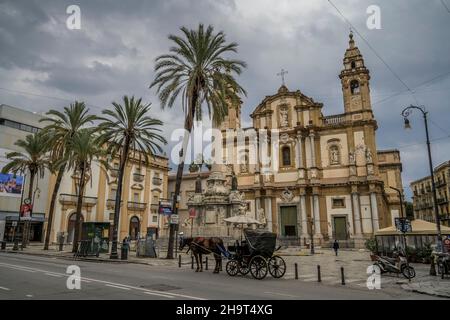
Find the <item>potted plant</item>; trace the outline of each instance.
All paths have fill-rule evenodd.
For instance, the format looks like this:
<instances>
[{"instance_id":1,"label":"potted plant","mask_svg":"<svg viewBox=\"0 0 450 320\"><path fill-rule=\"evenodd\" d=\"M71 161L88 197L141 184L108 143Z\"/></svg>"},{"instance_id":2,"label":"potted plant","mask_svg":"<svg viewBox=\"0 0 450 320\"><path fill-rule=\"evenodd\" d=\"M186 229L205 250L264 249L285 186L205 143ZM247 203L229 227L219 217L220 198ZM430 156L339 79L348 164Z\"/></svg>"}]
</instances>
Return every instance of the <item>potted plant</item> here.
<instances>
[{"instance_id":1,"label":"potted plant","mask_svg":"<svg viewBox=\"0 0 450 320\"><path fill-rule=\"evenodd\" d=\"M189 171L192 173L196 172L199 170L199 166L196 163L192 162L189 166Z\"/></svg>"},{"instance_id":2,"label":"potted plant","mask_svg":"<svg viewBox=\"0 0 450 320\"><path fill-rule=\"evenodd\" d=\"M374 261L376 260L375 257L377 253L377 243L375 238L373 236L365 241L365 247L371 252L370 255L372 261Z\"/></svg>"}]
</instances>

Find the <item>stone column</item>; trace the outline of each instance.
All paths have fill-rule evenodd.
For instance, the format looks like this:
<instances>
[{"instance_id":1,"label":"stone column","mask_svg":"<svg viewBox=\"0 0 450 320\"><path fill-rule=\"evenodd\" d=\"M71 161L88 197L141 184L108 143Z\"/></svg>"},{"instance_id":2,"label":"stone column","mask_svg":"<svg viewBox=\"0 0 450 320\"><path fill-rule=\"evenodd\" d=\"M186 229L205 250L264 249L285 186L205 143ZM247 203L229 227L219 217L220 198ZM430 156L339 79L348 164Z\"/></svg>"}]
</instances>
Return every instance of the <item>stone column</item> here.
<instances>
[{"instance_id":1,"label":"stone column","mask_svg":"<svg viewBox=\"0 0 450 320\"><path fill-rule=\"evenodd\" d=\"M321 238L322 237L320 223L320 219L319 200L319 196L316 194L314 194L313 196L313 200L314 220L314 233L315 237Z\"/></svg>"},{"instance_id":2,"label":"stone column","mask_svg":"<svg viewBox=\"0 0 450 320\"><path fill-rule=\"evenodd\" d=\"M377 202L376 192L371 192L370 195L370 200L372 215L372 220L373 232L374 232L378 231L379 227L379 220Z\"/></svg>"},{"instance_id":3,"label":"stone column","mask_svg":"<svg viewBox=\"0 0 450 320\"><path fill-rule=\"evenodd\" d=\"M307 238L309 237L308 230L308 224L306 208L306 195L304 194L300 194L300 202L301 220L301 237L304 238L306 237Z\"/></svg>"},{"instance_id":4,"label":"stone column","mask_svg":"<svg viewBox=\"0 0 450 320\"><path fill-rule=\"evenodd\" d=\"M270 232L272 232L273 227L272 224L272 199L271 197L267 197L266 199L265 197L265 212L267 220L267 227Z\"/></svg>"},{"instance_id":5,"label":"stone column","mask_svg":"<svg viewBox=\"0 0 450 320\"><path fill-rule=\"evenodd\" d=\"M313 168L317 166L316 163L315 148L314 135L315 137L314 133L310 133L309 137L310 139L311 157L311 167L313 167Z\"/></svg>"},{"instance_id":6,"label":"stone column","mask_svg":"<svg viewBox=\"0 0 450 320\"><path fill-rule=\"evenodd\" d=\"M355 236L358 238L362 237L361 221L360 206L359 197L359 193L355 191L356 192L352 192L353 214L354 212L354 222Z\"/></svg>"}]
</instances>

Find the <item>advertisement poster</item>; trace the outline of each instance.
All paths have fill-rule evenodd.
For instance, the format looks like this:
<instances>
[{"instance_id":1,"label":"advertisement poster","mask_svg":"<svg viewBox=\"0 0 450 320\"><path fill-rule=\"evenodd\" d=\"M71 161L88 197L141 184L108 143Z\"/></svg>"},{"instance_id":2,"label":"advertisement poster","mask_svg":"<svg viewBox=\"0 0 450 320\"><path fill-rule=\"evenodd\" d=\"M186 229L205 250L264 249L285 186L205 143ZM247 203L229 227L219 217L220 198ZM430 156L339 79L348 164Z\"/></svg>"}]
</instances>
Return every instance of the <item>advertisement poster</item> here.
<instances>
[{"instance_id":1,"label":"advertisement poster","mask_svg":"<svg viewBox=\"0 0 450 320\"><path fill-rule=\"evenodd\" d=\"M23 176L21 176L10 174L4 174L0 173L0 196L3 196L16 197L20 198L23 186Z\"/></svg>"}]
</instances>

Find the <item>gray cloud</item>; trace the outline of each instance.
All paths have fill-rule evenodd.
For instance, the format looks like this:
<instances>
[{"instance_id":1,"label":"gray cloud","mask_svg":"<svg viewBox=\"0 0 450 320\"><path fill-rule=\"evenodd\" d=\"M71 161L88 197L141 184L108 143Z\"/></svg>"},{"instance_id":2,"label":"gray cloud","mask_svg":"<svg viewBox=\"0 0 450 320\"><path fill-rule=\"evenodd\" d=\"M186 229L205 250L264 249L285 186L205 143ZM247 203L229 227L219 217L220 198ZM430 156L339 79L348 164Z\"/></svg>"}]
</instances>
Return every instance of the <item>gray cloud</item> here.
<instances>
[{"instance_id":1,"label":"gray cloud","mask_svg":"<svg viewBox=\"0 0 450 320\"><path fill-rule=\"evenodd\" d=\"M171 0L165 1L78 1L82 15L82 30L68 30L65 25L67 6L73 1L4 1L0 3L0 87L70 99L84 99L96 113L125 94L133 94L153 103L152 113L166 122L165 130L167 134L183 124L179 109L161 111L154 91L147 89L153 77L154 57L167 51L171 44L166 36L178 32L180 26L196 27L198 23L213 24L217 30L224 30L229 41L239 42L239 58L248 62L248 67L239 80L249 93L244 99L243 116L245 124L250 122L249 115L264 97L274 93L281 84L276 74L282 68L288 69L287 84L292 91L298 89L315 100L324 103L323 114L343 113L341 89L338 75L342 67L342 58L348 43L348 27L328 1L270 0L256 1ZM439 0L427 1L414 0L378 1L381 10L382 30L369 30L366 26L366 9L373 1L334 0L334 2L358 30L411 89L438 75L450 72L450 43L449 38L450 14L446 12ZM430 127L432 139L450 135L449 126L450 75L416 89L413 97L377 57L359 36L354 36L372 76L371 84L373 108L378 121L377 142L379 148L400 148L404 166L403 179L406 189L410 181L427 174L423 124L420 116L416 113L411 119L415 128L409 132L402 130L401 108L413 103L426 105L431 117ZM52 107L61 108L66 102L0 90L1 102L40 112ZM439 139L432 145L435 165L449 159L450 139ZM383 101L397 92L401 94Z\"/></svg>"}]
</instances>

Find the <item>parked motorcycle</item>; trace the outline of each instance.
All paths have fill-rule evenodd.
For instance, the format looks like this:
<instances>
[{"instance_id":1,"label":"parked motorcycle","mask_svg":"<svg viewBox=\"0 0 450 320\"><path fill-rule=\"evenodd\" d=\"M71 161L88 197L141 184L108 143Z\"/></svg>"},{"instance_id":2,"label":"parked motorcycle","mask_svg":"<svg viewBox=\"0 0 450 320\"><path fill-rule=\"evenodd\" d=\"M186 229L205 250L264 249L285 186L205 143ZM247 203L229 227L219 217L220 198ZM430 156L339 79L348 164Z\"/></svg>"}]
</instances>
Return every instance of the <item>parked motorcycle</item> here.
<instances>
[{"instance_id":1,"label":"parked motorcycle","mask_svg":"<svg viewBox=\"0 0 450 320\"><path fill-rule=\"evenodd\" d=\"M415 277L416 273L414 268L408 264L405 255L399 252L394 252L394 256L392 258L384 256L380 256L376 255L374 265L377 265L380 269L381 273L390 273L403 274L404 278L411 279Z\"/></svg>"},{"instance_id":2,"label":"parked motorcycle","mask_svg":"<svg viewBox=\"0 0 450 320\"><path fill-rule=\"evenodd\" d=\"M437 255L436 263L438 268L438 272L441 276L443 279L445 274L446 275L450 274L450 254L448 253L435 253L436 257Z\"/></svg>"}]
</instances>

